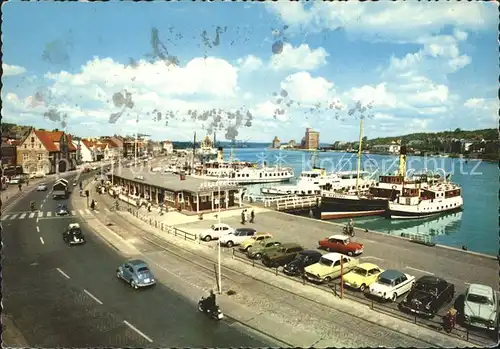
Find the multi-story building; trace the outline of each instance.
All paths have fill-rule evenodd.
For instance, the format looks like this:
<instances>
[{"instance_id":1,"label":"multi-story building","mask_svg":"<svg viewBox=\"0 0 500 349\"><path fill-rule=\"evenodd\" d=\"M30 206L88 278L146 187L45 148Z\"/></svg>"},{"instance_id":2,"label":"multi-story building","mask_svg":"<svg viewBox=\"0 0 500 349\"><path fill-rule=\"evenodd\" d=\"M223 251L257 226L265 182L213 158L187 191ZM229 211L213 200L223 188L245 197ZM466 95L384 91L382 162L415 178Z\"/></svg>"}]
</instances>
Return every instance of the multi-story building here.
<instances>
[{"instance_id":1,"label":"multi-story building","mask_svg":"<svg viewBox=\"0 0 500 349\"><path fill-rule=\"evenodd\" d=\"M171 141L167 140L162 144L162 148L165 153L169 154L173 153L173 143Z\"/></svg>"},{"instance_id":2,"label":"multi-story building","mask_svg":"<svg viewBox=\"0 0 500 349\"><path fill-rule=\"evenodd\" d=\"M72 137L61 131L56 131L50 132L38 130L32 128L26 137L22 140L17 148L17 163L23 167L24 172L29 173L41 172L46 174L51 173L68 171L76 168L76 148L72 142Z\"/></svg>"},{"instance_id":3,"label":"multi-story building","mask_svg":"<svg viewBox=\"0 0 500 349\"><path fill-rule=\"evenodd\" d=\"M104 153L104 160L118 160L122 155L122 150L119 146L119 145L115 143L115 141L110 138L109 138L105 140Z\"/></svg>"},{"instance_id":4,"label":"multi-story building","mask_svg":"<svg viewBox=\"0 0 500 349\"><path fill-rule=\"evenodd\" d=\"M280 139L276 136L275 136L272 142L272 144L271 148L275 149L279 149L280 147Z\"/></svg>"},{"instance_id":5,"label":"multi-story building","mask_svg":"<svg viewBox=\"0 0 500 349\"><path fill-rule=\"evenodd\" d=\"M319 132L315 131L314 131L310 128L306 128L306 131L304 139L304 149L315 150L319 148Z\"/></svg>"},{"instance_id":6,"label":"multi-story building","mask_svg":"<svg viewBox=\"0 0 500 349\"><path fill-rule=\"evenodd\" d=\"M89 139L82 139L80 142L80 160L85 163L93 162L97 160L96 159L95 142Z\"/></svg>"}]
</instances>

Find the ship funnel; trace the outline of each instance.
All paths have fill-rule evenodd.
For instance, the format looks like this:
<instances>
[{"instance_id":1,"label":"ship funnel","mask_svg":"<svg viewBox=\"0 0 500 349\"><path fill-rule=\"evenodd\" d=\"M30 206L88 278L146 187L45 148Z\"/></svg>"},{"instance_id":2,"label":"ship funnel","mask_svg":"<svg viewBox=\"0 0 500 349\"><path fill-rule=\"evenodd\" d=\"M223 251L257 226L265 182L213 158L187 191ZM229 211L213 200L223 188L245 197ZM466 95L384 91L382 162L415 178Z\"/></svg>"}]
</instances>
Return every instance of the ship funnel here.
<instances>
[{"instance_id":1,"label":"ship funnel","mask_svg":"<svg viewBox=\"0 0 500 349\"><path fill-rule=\"evenodd\" d=\"M219 162L220 163L224 161L224 154L222 146L221 148L220 146L217 150L217 162Z\"/></svg>"}]
</instances>

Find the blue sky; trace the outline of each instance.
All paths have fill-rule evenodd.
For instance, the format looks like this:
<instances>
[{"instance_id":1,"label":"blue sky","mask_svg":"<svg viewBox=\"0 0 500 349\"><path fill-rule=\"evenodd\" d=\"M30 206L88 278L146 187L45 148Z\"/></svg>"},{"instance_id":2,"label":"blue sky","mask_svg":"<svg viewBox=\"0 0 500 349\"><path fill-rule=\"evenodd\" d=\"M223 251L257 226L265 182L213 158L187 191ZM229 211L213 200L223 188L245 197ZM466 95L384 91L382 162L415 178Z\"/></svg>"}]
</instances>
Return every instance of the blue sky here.
<instances>
[{"instance_id":1,"label":"blue sky","mask_svg":"<svg viewBox=\"0 0 500 349\"><path fill-rule=\"evenodd\" d=\"M188 140L196 130L200 134L216 130L219 138L270 142L275 135L283 141L300 140L307 126L319 130L322 143L358 139L359 117L366 117L364 132L368 138L417 132L496 127L498 106L496 92L498 72L497 5L492 3L434 2L323 3L319 2L299 3L280 2L258 3L143 2L73 3L24 3L12 1L3 5L3 120L47 128L66 128L70 132L83 136L140 132L149 134L156 139ZM178 63L152 56L152 28L156 28L165 54L177 57ZM129 105L124 107L125 90L129 92ZM219 42L215 44L217 27L221 30Z\"/></svg>"}]
</instances>

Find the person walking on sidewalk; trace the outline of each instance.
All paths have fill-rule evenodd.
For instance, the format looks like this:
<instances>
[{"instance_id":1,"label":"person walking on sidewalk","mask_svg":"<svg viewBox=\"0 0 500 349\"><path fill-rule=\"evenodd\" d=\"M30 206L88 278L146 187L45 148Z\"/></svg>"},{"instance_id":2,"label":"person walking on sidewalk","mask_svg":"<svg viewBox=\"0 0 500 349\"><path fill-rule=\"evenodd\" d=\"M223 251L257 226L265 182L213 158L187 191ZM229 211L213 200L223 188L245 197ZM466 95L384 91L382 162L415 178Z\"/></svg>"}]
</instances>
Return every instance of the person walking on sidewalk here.
<instances>
[{"instance_id":1,"label":"person walking on sidewalk","mask_svg":"<svg viewBox=\"0 0 500 349\"><path fill-rule=\"evenodd\" d=\"M250 223L254 223L255 221L255 213L253 209L252 210L250 216Z\"/></svg>"},{"instance_id":2,"label":"person walking on sidewalk","mask_svg":"<svg viewBox=\"0 0 500 349\"><path fill-rule=\"evenodd\" d=\"M148 213L149 212L151 212L151 208L152 206L150 202L147 204Z\"/></svg>"},{"instance_id":3,"label":"person walking on sidewalk","mask_svg":"<svg viewBox=\"0 0 500 349\"><path fill-rule=\"evenodd\" d=\"M22 185L20 182L18 185L19 191L22 191Z\"/></svg>"},{"instance_id":4,"label":"person walking on sidewalk","mask_svg":"<svg viewBox=\"0 0 500 349\"><path fill-rule=\"evenodd\" d=\"M241 224L242 224L244 225L246 221L245 218L245 211L242 211L241 214Z\"/></svg>"},{"instance_id":5,"label":"person walking on sidewalk","mask_svg":"<svg viewBox=\"0 0 500 349\"><path fill-rule=\"evenodd\" d=\"M90 205L90 207L93 211L95 208L95 202L93 198Z\"/></svg>"}]
</instances>

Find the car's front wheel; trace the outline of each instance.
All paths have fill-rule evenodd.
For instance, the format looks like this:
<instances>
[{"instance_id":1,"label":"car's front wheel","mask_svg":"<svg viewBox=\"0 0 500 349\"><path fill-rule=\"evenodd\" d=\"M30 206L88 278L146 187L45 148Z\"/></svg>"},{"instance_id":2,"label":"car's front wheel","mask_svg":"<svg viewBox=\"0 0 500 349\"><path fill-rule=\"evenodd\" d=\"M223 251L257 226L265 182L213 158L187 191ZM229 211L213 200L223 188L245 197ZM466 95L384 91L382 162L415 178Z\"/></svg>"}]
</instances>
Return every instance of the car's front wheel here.
<instances>
[{"instance_id":1,"label":"car's front wheel","mask_svg":"<svg viewBox=\"0 0 500 349\"><path fill-rule=\"evenodd\" d=\"M134 280L131 280L130 282L130 286L134 289L138 289L138 285L136 284Z\"/></svg>"},{"instance_id":2,"label":"car's front wheel","mask_svg":"<svg viewBox=\"0 0 500 349\"><path fill-rule=\"evenodd\" d=\"M391 301L394 302L396 302L397 298L397 293L393 293L392 298L391 296Z\"/></svg>"},{"instance_id":3,"label":"car's front wheel","mask_svg":"<svg viewBox=\"0 0 500 349\"><path fill-rule=\"evenodd\" d=\"M211 236L207 235L203 240L206 242L210 242L212 240Z\"/></svg>"},{"instance_id":4,"label":"car's front wheel","mask_svg":"<svg viewBox=\"0 0 500 349\"><path fill-rule=\"evenodd\" d=\"M353 252L351 251L350 251L346 254L349 256L353 256Z\"/></svg>"},{"instance_id":5,"label":"car's front wheel","mask_svg":"<svg viewBox=\"0 0 500 349\"><path fill-rule=\"evenodd\" d=\"M323 281L323 283L327 284L331 282L332 278L331 280L331 277L325 277Z\"/></svg>"},{"instance_id":6,"label":"car's front wheel","mask_svg":"<svg viewBox=\"0 0 500 349\"><path fill-rule=\"evenodd\" d=\"M117 271L116 274L117 278L120 279L121 279L121 275L120 271Z\"/></svg>"},{"instance_id":7,"label":"car's front wheel","mask_svg":"<svg viewBox=\"0 0 500 349\"><path fill-rule=\"evenodd\" d=\"M226 243L227 247L231 248L234 244L232 241L229 241Z\"/></svg>"},{"instance_id":8,"label":"car's front wheel","mask_svg":"<svg viewBox=\"0 0 500 349\"><path fill-rule=\"evenodd\" d=\"M254 259L261 259L262 256L261 253L257 253L254 255Z\"/></svg>"},{"instance_id":9,"label":"car's front wheel","mask_svg":"<svg viewBox=\"0 0 500 349\"><path fill-rule=\"evenodd\" d=\"M363 292L366 290L366 285L364 284L362 284L359 289L362 293Z\"/></svg>"}]
</instances>

